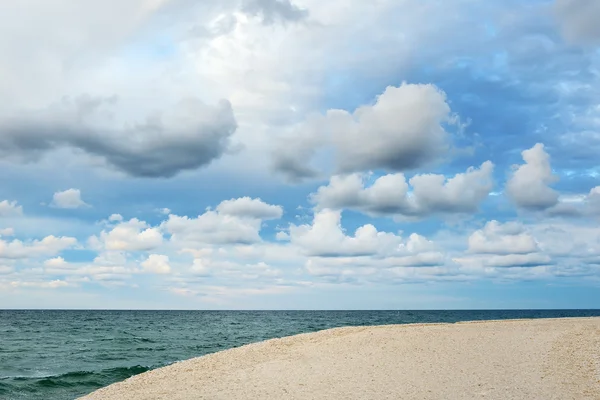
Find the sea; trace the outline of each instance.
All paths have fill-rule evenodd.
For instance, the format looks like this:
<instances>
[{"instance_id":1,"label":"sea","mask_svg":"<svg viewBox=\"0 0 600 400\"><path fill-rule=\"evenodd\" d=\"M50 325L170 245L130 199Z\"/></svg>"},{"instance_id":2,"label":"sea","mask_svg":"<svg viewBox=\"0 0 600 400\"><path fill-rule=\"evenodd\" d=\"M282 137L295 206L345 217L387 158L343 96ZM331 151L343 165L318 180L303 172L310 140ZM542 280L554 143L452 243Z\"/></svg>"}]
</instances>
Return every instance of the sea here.
<instances>
[{"instance_id":1,"label":"sea","mask_svg":"<svg viewBox=\"0 0 600 400\"><path fill-rule=\"evenodd\" d=\"M263 340L336 327L393 324L452 322L475 320L600 316L600 310L521 310L387 311L122 311L42 310L0 310L0 400L16 399L73 399L91 392L99 388L143 372L179 361Z\"/></svg>"}]
</instances>

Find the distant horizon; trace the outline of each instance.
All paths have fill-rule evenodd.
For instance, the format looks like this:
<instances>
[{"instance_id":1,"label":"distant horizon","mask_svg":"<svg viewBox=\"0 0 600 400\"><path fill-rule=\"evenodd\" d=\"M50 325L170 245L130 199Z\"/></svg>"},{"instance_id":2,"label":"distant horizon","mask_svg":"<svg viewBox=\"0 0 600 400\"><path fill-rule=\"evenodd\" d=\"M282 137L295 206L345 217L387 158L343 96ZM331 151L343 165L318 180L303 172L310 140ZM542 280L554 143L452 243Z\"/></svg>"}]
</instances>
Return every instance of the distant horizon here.
<instances>
[{"instance_id":1,"label":"distant horizon","mask_svg":"<svg viewBox=\"0 0 600 400\"><path fill-rule=\"evenodd\" d=\"M23 308L12 308L10 309L0 309L0 311L191 311L224 312L239 311L243 312L266 311L336 311L344 312L365 311L402 311L407 312L434 311L438 312L443 311L564 311L600 311L600 308L512 308L508 308L504 309L500 308L462 309L82 309L78 309L74 308L70 309L53 308L49 309Z\"/></svg>"}]
</instances>

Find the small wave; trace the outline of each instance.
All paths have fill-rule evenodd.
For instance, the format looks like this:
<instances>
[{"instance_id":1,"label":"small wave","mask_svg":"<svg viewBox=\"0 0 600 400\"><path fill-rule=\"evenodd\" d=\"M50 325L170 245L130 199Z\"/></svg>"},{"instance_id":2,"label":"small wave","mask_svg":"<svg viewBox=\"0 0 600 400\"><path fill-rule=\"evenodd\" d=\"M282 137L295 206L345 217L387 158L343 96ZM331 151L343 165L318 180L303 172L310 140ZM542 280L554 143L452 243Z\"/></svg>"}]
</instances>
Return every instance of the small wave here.
<instances>
[{"instance_id":1,"label":"small wave","mask_svg":"<svg viewBox=\"0 0 600 400\"><path fill-rule=\"evenodd\" d=\"M53 375L38 377L27 377L21 376L1 377L0 380L4 380L6 386L7 381L20 382L21 385L26 382L29 389L34 391L35 387L42 388L66 388L86 386L87 387L100 387L110 383L120 381L152 369L151 367L137 365L129 367L120 367L104 369L99 371L73 371L62 374Z\"/></svg>"}]
</instances>

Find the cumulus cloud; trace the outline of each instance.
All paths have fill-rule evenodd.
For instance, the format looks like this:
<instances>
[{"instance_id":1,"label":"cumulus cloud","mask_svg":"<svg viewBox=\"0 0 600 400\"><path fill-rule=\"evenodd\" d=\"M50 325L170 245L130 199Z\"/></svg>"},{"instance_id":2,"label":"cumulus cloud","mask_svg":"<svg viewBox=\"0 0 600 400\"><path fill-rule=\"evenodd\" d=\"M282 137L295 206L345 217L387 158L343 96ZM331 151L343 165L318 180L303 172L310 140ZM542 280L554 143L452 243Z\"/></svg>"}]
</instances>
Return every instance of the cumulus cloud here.
<instances>
[{"instance_id":1,"label":"cumulus cloud","mask_svg":"<svg viewBox=\"0 0 600 400\"><path fill-rule=\"evenodd\" d=\"M65 147L77 149L105 160L107 164L131 176L146 177L170 177L182 171L194 169L207 165L230 149L230 138L238 127L230 103L224 100L216 106L209 106L196 99L191 98L183 100L169 112L150 115L145 120L120 125L112 121L111 115L116 99L81 97L74 100L66 99L61 103L44 110L35 111L0 121L0 154L10 160L32 160L51 150Z\"/></svg>"},{"instance_id":2,"label":"cumulus cloud","mask_svg":"<svg viewBox=\"0 0 600 400\"><path fill-rule=\"evenodd\" d=\"M152 254L145 260L141 264L145 271L152 273L159 274L169 274L171 271L171 267L169 263L169 257L165 255Z\"/></svg>"},{"instance_id":3,"label":"cumulus cloud","mask_svg":"<svg viewBox=\"0 0 600 400\"><path fill-rule=\"evenodd\" d=\"M248 244L261 242L260 231L263 220L280 218L283 212L281 207L265 203L259 199L253 199L246 197L222 201L217 207L215 211L209 210L195 218L191 218L187 216L179 216L171 214L168 219L161 224L161 228L171 235L171 242L178 242L181 246L194 248L199 245L206 244Z\"/></svg>"},{"instance_id":4,"label":"cumulus cloud","mask_svg":"<svg viewBox=\"0 0 600 400\"><path fill-rule=\"evenodd\" d=\"M2 228L4 229L0 229L0 237L4 236L5 237L15 236L14 235L14 229L12 228Z\"/></svg>"},{"instance_id":5,"label":"cumulus cloud","mask_svg":"<svg viewBox=\"0 0 600 400\"><path fill-rule=\"evenodd\" d=\"M447 102L445 93L432 84L410 84L404 83L398 87L389 86L376 100L373 105L363 105L351 113L344 110L329 110L321 119L311 120L304 130L300 129L289 138L281 142L274 153L276 170L285 174L291 181L314 175L315 171L309 167L310 159L318 147L329 146L334 150L337 171L344 173L380 169L394 172L410 170L426 165L441 158L449 148L449 135L444 126L455 121ZM297 145L300 151L296 154L292 145Z\"/></svg>"},{"instance_id":6,"label":"cumulus cloud","mask_svg":"<svg viewBox=\"0 0 600 400\"><path fill-rule=\"evenodd\" d=\"M85 207L90 206L81 199L81 193L79 189L72 188L60 192L56 192L53 196L51 206L58 208L73 209Z\"/></svg>"},{"instance_id":7,"label":"cumulus cloud","mask_svg":"<svg viewBox=\"0 0 600 400\"><path fill-rule=\"evenodd\" d=\"M557 204L559 199L559 193L549 186L554 183L559 179L552 171L550 163L550 157L544 148L544 144L538 143L530 149L525 150L521 153L525 164L517 166L512 175L506 183L506 192L513 202L519 207L530 210L539 211L547 209Z\"/></svg>"},{"instance_id":8,"label":"cumulus cloud","mask_svg":"<svg viewBox=\"0 0 600 400\"><path fill-rule=\"evenodd\" d=\"M51 235L40 240L28 241L24 242L20 240L16 239L9 242L8 241L0 240L0 258L13 259L22 259L53 255L59 253L64 250L72 247L77 244L77 239L70 237L58 237Z\"/></svg>"},{"instance_id":9,"label":"cumulus cloud","mask_svg":"<svg viewBox=\"0 0 600 400\"><path fill-rule=\"evenodd\" d=\"M134 218L128 221L120 222L108 231L102 231L99 236L92 236L89 241L92 248L111 251L147 251L152 250L160 246L163 242L163 236L159 229L155 227L151 227L144 221Z\"/></svg>"},{"instance_id":10,"label":"cumulus cloud","mask_svg":"<svg viewBox=\"0 0 600 400\"><path fill-rule=\"evenodd\" d=\"M274 219L279 219L283 214L283 208L280 206L267 204L260 199L253 199L249 197L244 197L235 199L227 200L222 202L217 206L216 210L221 214L239 217L245 217L265 220Z\"/></svg>"},{"instance_id":11,"label":"cumulus cloud","mask_svg":"<svg viewBox=\"0 0 600 400\"><path fill-rule=\"evenodd\" d=\"M600 18L600 3L595 0L556 0L554 4L554 11L563 34L566 39L572 43L592 44L596 44L600 43L600 25L597 23Z\"/></svg>"},{"instance_id":12,"label":"cumulus cloud","mask_svg":"<svg viewBox=\"0 0 600 400\"><path fill-rule=\"evenodd\" d=\"M23 211L22 206L18 205L16 201L12 201L4 200L0 202L0 217L7 217L18 216L23 214Z\"/></svg>"},{"instance_id":13,"label":"cumulus cloud","mask_svg":"<svg viewBox=\"0 0 600 400\"><path fill-rule=\"evenodd\" d=\"M284 22L296 22L308 18L308 10L300 8L289 0L245 0L243 4L242 11L250 15L261 17L264 24L269 25L279 21Z\"/></svg>"},{"instance_id":14,"label":"cumulus cloud","mask_svg":"<svg viewBox=\"0 0 600 400\"><path fill-rule=\"evenodd\" d=\"M330 257L351 256L368 256L395 251L401 242L401 238L391 233L380 232L372 225L368 224L357 229L353 237L346 236L341 226L341 211L324 210L314 214L313 225L291 225L289 231L291 243L303 249L307 255L312 256Z\"/></svg>"},{"instance_id":15,"label":"cumulus cloud","mask_svg":"<svg viewBox=\"0 0 600 400\"><path fill-rule=\"evenodd\" d=\"M306 255L311 257L344 258L366 257L367 264L379 264L377 258L392 263L410 265L422 265L431 263L432 254L437 263L441 262L438 254L433 255L437 251L436 247L432 242L417 234L411 234L407 240L393 233L379 231L370 223L357 228L353 236L348 236L341 225L341 211L325 210L315 213L312 225L290 225L289 231L290 243L299 248Z\"/></svg>"},{"instance_id":16,"label":"cumulus cloud","mask_svg":"<svg viewBox=\"0 0 600 400\"><path fill-rule=\"evenodd\" d=\"M364 175L356 174L333 176L327 186L322 186L310 196L310 200L315 204L317 209L341 209L345 208L357 210L374 215L400 215L418 217L441 213L471 213L476 212L482 201L486 199L493 187L493 164L487 160L478 168L471 167L464 173L460 173L449 179L442 175L428 174L415 176L407 182L403 174L399 173L385 175L376 179L371 186L365 188Z\"/></svg>"},{"instance_id":17,"label":"cumulus cloud","mask_svg":"<svg viewBox=\"0 0 600 400\"><path fill-rule=\"evenodd\" d=\"M524 232L524 228L521 224L514 222L508 222L503 224L495 220L486 223L483 229L478 230L469 236L468 243L468 251L473 253L494 254L526 254L538 251L538 246L534 238L529 234Z\"/></svg>"}]
</instances>

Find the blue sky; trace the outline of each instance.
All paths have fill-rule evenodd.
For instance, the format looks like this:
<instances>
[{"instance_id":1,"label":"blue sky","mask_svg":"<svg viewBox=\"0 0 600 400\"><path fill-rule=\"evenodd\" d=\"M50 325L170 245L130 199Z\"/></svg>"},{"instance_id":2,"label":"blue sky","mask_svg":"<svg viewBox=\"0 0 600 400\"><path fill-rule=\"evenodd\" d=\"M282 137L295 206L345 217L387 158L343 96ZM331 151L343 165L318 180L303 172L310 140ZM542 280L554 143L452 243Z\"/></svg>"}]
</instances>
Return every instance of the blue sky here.
<instances>
[{"instance_id":1,"label":"blue sky","mask_svg":"<svg viewBox=\"0 0 600 400\"><path fill-rule=\"evenodd\" d=\"M526 308L599 308L600 275L600 168L597 161L600 150L600 62L600 5L590 0L519 1L395 1L237 0L194 2L183 0L127 0L98 2L88 9L73 1L32 1L26 6L9 0L0 18L0 72L0 308L295 309Z\"/></svg>"}]
</instances>

